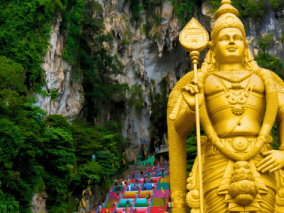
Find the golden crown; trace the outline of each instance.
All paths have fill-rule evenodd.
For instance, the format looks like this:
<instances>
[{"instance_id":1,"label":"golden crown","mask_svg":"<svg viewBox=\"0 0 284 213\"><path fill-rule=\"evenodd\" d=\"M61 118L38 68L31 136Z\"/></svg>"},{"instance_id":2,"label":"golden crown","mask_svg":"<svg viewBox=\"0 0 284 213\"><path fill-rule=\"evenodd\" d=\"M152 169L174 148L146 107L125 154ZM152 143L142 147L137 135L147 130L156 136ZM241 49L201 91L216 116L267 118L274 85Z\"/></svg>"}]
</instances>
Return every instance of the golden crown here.
<instances>
[{"instance_id":1,"label":"golden crown","mask_svg":"<svg viewBox=\"0 0 284 213\"><path fill-rule=\"evenodd\" d=\"M216 20L216 22L214 24L211 34L211 38L212 42L214 42L218 35L220 31L226 28L237 28L242 32L244 40L246 39L246 35L244 26L240 19L238 18L239 12L235 7L233 7L230 0L223 0L221 3L221 7L217 10L214 16Z\"/></svg>"}]
</instances>

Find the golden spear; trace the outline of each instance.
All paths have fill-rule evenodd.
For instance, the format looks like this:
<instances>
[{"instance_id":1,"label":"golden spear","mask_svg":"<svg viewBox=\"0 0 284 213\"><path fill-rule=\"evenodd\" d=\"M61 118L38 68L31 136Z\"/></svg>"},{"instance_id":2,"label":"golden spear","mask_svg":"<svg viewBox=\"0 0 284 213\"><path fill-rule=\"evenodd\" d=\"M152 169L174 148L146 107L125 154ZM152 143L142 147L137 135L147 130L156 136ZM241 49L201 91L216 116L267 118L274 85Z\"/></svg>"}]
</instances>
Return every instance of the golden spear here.
<instances>
[{"instance_id":1,"label":"golden spear","mask_svg":"<svg viewBox=\"0 0 284 213\"><path fill-rule=\"evenodd\" d=\"M188 52L190 52L190 54L194 69L194 79L196 83L198 82L197 69L197 68L200 52L204 50L207 46L209 42L209 36L207 32L198 21L194 18L192 18L182 31L179 37L179 40L182 47ZM198 93L196 93L195 96L195 101L196 123L197 145L198 166L199 170L199 172L200 204L200 213L204 213L203 204L203 190L202 173L201 150L200 127L199 112Z\"/></svg>"}]
</instances>

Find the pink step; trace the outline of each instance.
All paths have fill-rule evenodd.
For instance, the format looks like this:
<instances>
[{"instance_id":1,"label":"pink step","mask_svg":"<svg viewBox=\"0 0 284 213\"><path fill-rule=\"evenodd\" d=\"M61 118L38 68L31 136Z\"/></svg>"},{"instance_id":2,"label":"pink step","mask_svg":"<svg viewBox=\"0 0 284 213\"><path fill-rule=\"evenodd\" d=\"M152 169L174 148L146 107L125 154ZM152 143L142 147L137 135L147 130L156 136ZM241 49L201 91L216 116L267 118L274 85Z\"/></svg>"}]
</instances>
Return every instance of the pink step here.
<instances>
[{"instance_id":1,"label":"pink step","mask_svg":"<svg viewBox=\"0 0 284 213\"><path fill-rule=\"evenodd\" d=\"M164 196L162 190L157 190L155 194L155 198L157 198L168 197L169 195L169 190L164 190L165 194Z\"/></svg>"},{"instance_id":2,"label":"pink step","mask_svg":"<svg viewBox=\"0 0 284 213\"><path fill-rule=\"evenodd\" d=\"M135 213L134 209L136 209L136 213L146 213L148 209L149 208L139 207L135 207L132 209L132 213Z\"/></svg>"},{"instance_id":3,"label":"pink step","mask_svg":"<svg viewBox=\"0 0 284 213\"><path fill-rule=\"evenodd\" d=\"M111 192L109 199L113 199L111 200L117 199L117 193L119 192Z\"/></svg>"}]
</instances>

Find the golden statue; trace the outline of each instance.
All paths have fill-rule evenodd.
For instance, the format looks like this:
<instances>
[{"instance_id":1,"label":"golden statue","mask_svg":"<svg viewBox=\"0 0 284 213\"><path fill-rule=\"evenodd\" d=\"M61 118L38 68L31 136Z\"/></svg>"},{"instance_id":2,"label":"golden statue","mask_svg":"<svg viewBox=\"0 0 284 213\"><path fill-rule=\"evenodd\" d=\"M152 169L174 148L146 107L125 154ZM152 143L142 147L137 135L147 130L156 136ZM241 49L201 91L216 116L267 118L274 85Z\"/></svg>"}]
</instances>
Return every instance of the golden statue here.
<instances>
[{"instance_id":1,"label":"golden statue","mask_svg":"<svg viewBox=\"0 0 284 213\"><path fill-rule=\"evenodd\" d=\"M230 0L222 0L222 5L215 14L215 23L212 30L211 39L205 61L198 72L195 81L193 72L186 74L176 85L170 95L168 105L168 124L170 167L170 176L173 213L187 213L187 204L193 213L201 212L210 213L284 213L284 83L276 74L268 70L258 67L249 50L244 27L238 16L239 12L231 4ZM200 162L196 159L188 179L186 168L186 135L195 125L197 110L198 107L200 112L200 121L206 135L201 137ZM185 40L180 42L196 43L196 47L190 49L195 68L198 60L198 52L205 48L200 48L199 42L206 41L206 34L199 26L198 21L192 20L182 32ZM270 144L273 140L270 133L276 119L279 136L279 150L273 150ZM200 196L203 200L203 209L200 209ZM200 187L200 178L198 174L202 174L202 182ZM202 171L199 173L199 165Z\"/></svg>"}]
</instances>

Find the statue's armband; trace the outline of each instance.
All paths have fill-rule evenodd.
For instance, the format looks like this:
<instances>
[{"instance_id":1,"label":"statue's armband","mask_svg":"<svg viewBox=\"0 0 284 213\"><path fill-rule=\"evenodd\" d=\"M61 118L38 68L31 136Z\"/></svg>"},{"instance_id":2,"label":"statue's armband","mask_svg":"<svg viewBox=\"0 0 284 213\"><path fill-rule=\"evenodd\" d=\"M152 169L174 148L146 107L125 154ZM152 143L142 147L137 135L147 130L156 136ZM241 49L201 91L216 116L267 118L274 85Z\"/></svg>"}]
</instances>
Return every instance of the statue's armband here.
<instances>
[{"instance_id":1,"label":"statue's armband","mask_svg":"<svg viewBox=\"0 0 284 213\"><path fill-rule=\"evenodd\" d=\"M284 88L283 88L277 84L276 87L277 85L278 99L278 105L279 107L278 106L277 120L279 121L283 120L284 116Z\"/></svg>"}]
</instances>

